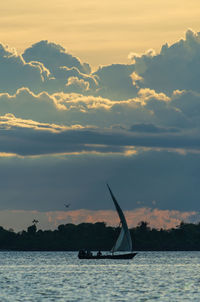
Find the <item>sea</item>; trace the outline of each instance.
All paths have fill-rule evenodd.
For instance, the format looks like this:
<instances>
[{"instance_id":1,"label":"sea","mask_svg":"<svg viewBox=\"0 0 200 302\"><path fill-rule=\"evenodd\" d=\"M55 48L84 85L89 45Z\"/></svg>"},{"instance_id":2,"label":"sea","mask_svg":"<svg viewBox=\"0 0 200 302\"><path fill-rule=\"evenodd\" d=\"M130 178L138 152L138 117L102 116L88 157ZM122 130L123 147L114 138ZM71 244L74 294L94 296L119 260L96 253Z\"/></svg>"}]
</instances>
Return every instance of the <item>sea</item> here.
<instances>
[{"instance_id":1,"label":"sea","mask_svg":"<svg viewBox=\"0 0 200 302\"><path fill-rule=\"evenodd\" d=\"M168 301L172 302L177 301L200 301L200 252L140 252L131 260L78 260L76 252L16 252L2 251L0 254L0 302L15 302L19 301L27 302L54 301L58 302L65 301L101 301L105 302L114 301L132 301L136 302L145 301Z\"/></svg>"}]
</instances>

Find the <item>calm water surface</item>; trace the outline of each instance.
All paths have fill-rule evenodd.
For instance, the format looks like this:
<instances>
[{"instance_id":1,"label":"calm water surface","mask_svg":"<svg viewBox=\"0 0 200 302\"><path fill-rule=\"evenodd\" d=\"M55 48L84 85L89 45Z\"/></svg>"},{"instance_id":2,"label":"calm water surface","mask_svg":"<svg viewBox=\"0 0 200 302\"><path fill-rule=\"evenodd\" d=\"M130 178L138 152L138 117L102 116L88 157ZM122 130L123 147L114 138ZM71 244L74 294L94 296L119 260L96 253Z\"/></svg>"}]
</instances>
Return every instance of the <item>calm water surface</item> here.
<instances>
[{"instance_id":1,"label":"calm water surface","mask_svg":"<svg viewBox=\"0 0 200 302\"><path fill-rule=\"evenodd\" d=\"M131 260L81 260L77 259L77 253L69 252L0 252L0 302L32 301L36 302L43 301L117 301L171 301L200 301L200 252L139 252L137 256Z\"/></svg>"}]
</instances>

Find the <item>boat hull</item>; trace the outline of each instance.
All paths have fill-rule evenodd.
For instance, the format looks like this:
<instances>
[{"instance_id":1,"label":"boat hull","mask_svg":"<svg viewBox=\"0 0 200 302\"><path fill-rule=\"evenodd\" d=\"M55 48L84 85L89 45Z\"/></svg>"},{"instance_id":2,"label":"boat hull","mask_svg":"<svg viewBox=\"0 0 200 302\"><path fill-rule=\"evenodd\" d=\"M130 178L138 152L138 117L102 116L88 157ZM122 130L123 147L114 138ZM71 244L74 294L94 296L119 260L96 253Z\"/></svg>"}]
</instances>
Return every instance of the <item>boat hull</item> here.
<instances>
[{"instance_id":1,"label":"boat hull","mask_svg":"<svg viewBox=\"0 0 200 302\"><path fill-rule=\"evenodd\" d=\"M78 255L78 258L81 259L117 259L115 260L120 259L131 259L135 256L136 256L137 253L130 253L126 254L122 254L108 255L99 255L101 256L93 255L89 256L85 255Z\"/></svg>"}]
</instances>

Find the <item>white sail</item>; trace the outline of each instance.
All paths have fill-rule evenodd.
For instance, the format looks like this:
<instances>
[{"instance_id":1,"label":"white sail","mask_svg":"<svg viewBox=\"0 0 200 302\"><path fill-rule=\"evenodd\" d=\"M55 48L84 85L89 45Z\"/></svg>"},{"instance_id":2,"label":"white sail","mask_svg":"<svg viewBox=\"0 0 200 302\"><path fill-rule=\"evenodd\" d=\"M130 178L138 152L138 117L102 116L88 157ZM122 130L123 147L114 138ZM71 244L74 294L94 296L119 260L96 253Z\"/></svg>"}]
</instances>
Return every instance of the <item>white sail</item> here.
<instances>
[{"instance_id":1,"label":"white sail","mask_svg":"<svg viewBox=\"0 0 200 302\"><path fill-rule=\"evenodd\" d=\"M125 217L118 203L111 190L109 186L107 185L113 201L120 219L121 225L122 223L122 228L118 238L115 245L114 246L111 251L113 252L120 251L132 251L132 242L130 234Z\"/></svg>"}]
</instances>

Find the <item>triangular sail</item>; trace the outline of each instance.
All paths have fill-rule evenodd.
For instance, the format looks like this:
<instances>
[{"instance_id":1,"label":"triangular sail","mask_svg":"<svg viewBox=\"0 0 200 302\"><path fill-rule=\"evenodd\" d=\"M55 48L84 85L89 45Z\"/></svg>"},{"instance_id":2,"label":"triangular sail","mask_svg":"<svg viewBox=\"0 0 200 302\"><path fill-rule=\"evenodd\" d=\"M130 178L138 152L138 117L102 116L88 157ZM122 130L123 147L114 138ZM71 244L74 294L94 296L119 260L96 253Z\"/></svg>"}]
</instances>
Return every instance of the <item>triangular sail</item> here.
<instances>
[{"instance_id":1,"label":"triangular sail","mask_svg":"<svg viewBox=\"0 0 200 302\"><path fill-rule=\"evenodd\" d=\"M122 223L122 228L118 238L115 245L114 246L111 251L113 252L118 251L132 251L132 242L130 234L125 217L119 205L110 188L108 184L107 185L113 201L120 219L121 225Z\"/></svg>"}]
</instances>

